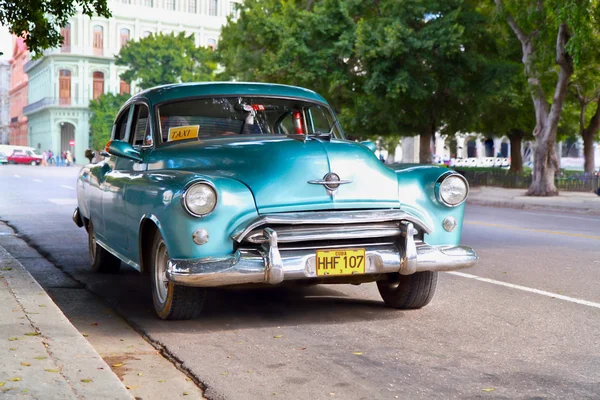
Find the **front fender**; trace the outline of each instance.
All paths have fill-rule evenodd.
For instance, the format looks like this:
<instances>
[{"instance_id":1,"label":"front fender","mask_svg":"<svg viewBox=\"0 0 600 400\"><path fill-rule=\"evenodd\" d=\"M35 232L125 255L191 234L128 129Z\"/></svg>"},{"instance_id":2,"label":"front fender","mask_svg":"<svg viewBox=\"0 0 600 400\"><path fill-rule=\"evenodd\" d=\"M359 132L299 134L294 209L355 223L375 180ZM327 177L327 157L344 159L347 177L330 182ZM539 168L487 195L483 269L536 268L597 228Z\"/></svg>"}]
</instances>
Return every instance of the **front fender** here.
<instances>
[{"instance_id":1,"label":"front fender","mask_svg":"<svg viewBox=\"0 0 600 400\"><path fill-rule=\"evenodd\" d=\"M441 177L453 172L443 167L420 165L409 165L395 167L399 184L399 197L402 209L422 219L431 226L432 231L424 237L425 242L432 245L458 245L460 241L463 223L465 203L455 207L449 207L437 200L434 187ZM455 218L458 226L451 232L447 232L442 225L444 219L451 216Z\"/></svg>"},{"instance_id":2,"label":"front fender","mask_svg":"<svg viewBox=\"0 0 600 400\"><path fill-rule=\"evenodd\" d=\"M183 171L174 171L162 172L154 171L145 178L145 185L139 185L140 190L151 188L152 193L144 195L134 193L136 184L128 187L128 197L142 199L137 206L145 212L133 213L142 216L137 222L138 230L146 219L151 219L158 227L162 235L171 258L186 259L228 255L233 253L233 241L230 237L235 227L243 222L258 216L253 196L250 190L243 184L235 179L217 176L211 176ZM218 198L217 205L212 213L203 217L194 217L185 210L182 203L182 196L186 187L195 180L205 180L213 183L216 189ZM202 245L195 244L192 237L193 232L200 228L205 229L209 234L209 241ZM150 244L142 243L142 246Z\"/></svg>"}]
</instances>

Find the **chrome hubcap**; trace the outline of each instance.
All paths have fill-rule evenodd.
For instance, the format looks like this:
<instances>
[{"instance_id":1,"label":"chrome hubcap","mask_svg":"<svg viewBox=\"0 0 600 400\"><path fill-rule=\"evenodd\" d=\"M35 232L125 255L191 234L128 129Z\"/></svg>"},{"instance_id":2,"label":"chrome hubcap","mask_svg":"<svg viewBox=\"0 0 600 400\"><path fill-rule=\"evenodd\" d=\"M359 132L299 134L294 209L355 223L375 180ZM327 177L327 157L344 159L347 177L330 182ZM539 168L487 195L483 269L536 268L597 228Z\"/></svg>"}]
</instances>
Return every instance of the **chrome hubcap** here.
<instances>
[{"instance_id":1,"label":"chrome hubcap","mask_svg":"<svg viewBox=\"0 0 600 400\"><path fill-rule=\"evenodd\" d=\"M165 302L167 298L168 286L168 281L166 273L168 259L168 255L165 244L162 240L157 247L155 255L154 276L154 282L155 290L157 298L161 304Z\"/></svg>"}]
</instances>

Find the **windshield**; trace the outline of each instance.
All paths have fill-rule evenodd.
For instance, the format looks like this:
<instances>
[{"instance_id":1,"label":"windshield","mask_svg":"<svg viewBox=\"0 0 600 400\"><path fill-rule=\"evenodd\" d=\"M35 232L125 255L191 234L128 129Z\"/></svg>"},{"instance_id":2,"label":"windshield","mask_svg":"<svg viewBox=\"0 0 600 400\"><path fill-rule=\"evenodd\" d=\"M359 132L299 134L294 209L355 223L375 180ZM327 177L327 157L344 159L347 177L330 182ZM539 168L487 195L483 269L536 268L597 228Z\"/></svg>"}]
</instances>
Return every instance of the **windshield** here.
<instances>
[{"instance_id":1,"label":"windshield","mask_svg":"<svg viewBox=\"0 0 600 400\"><path fill-rule=\"evenodd\" d=\"M159 106L158 111L160 122L160 133L163 142L168 142L187 139L208 138L232 135L326 135L331 134L332 137L343 138L333 115L327 106L303 100L266 97L215 97L189 100L170 103Z\"/></svg>"}]
</instances>

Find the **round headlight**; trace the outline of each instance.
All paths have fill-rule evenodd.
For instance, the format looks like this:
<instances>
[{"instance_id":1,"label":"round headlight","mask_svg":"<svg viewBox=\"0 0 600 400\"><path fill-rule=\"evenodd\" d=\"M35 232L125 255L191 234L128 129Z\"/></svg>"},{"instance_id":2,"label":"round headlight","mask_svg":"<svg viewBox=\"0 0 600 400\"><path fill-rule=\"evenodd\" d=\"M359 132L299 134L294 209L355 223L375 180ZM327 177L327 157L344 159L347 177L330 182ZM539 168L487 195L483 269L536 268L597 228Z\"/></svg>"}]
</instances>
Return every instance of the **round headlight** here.
<instances>
[{"instance_id":1,"label":"round headlight","mask_svg":"<svg viewBox=\"0 0 600 400\"><path fill-rule=\"evenodd\" d=\"M204 216L212 212L216 206L217 202L217 195L215 189L207 183L203 182L201 183L196 183L187 188L183 195L183 203L186 210L194 216L199 217Z\"/></svg>"},{"instance_id":2,"label":"round headlight","mask_svg":"<svg viewBox=\"0 0 600 400\"><path fill-rule=\"evenodd\" d=\"M462 175L456 174L452 174L445 178L441 183L439 187L439 194L440 200L446 204L446 205L454 207L462 203L466 199L468 192L468 184L466 180Z\"/></svg>"}]
</instances>

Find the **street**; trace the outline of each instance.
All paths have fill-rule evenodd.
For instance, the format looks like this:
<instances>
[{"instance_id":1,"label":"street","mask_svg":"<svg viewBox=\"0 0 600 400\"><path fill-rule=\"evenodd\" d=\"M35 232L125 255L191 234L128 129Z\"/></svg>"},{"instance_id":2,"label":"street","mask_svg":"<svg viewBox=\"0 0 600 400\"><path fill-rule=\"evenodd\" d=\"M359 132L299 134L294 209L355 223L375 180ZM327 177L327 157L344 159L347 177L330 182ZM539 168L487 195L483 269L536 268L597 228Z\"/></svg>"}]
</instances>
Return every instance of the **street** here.
<instances>
[{"instance_id":1,"label":"street","mask_svg":"<svg viewBox=\"0 0 600 400\"><path fill-rule=\"evenodd\" d=\"M431 304L420 310L398 311L385 307L374 284L245 290L212 290L200 319L179 322L161 321L154 314L149 280L123 264L121 273L113 275L92 274L88 265L88 249L86 231L75 226L70 217L76 204L76 167L1 166L0 171L0 217L60 270L49 266L53 271L29 270L60 307L69 307L69 287L63 279L73 279L117 309L129 323L158 345L204 386L206 398L247 399L309 399L520 398L600 398L600 217L467 205L462 243L473 247L481 259L475 268L440 274L437 292Z\"/></svg>"}]
</instances>

